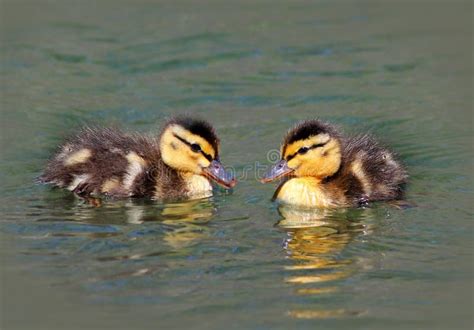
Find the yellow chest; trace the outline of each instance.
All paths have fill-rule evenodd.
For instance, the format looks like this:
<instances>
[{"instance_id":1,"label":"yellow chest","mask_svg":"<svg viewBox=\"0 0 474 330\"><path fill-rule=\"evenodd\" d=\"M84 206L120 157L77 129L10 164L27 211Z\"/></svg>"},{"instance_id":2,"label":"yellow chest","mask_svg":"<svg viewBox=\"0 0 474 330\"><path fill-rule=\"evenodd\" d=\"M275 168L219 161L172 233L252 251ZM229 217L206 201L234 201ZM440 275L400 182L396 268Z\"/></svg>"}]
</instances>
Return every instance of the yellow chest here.
<instances>
[{"instance_id":1,"label":"yellow chest","mask_svg":"<svg viewBox=\"0 0 474 330\"><path fill-rule=\"evenodd\" d=\"M321 186L319 179L308 177L304 178L294 178L287 181L280 188L276 196L276 199L285 203L288 204L304 207L316 207L327 208L341 206L345 201L338 199L338 196L329 192Z\"/></svg>"},{"instance_id":2,"label":"yellow chest","mask_svg":"<svg viewBox=\"0 0 474 330\"><path fill-rule=\"evenodd\" d=\"M212 187L208 179L200 175L188 174L183 177L184 181L185 181L187 193L188 197L193 198L201 198L208 197L212 196Z\"/></svg>"}]
</instances>

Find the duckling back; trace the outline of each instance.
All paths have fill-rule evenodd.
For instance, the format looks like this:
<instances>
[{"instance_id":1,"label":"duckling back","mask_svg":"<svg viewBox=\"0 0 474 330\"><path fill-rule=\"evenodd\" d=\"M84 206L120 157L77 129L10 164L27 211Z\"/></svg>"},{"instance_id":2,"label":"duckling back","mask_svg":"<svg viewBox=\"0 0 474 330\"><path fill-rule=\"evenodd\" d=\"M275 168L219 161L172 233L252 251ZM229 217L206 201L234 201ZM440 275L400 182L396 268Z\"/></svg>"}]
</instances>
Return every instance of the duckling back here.
<instances>
[{"instance_id":1,"label":"duckling back","mask_svg":"<svg viewBox=\"0 0 474 330\"><path fill-rule=\"evenodd\" d=\"M158 178L161 178L161 185L172 187L170 195L174 192L180 192L183 188L176 172L166 167L161 160L158 141L154 138L127 134L108 128L85 128L81 132L61 146L56 154L48 164L40 180L74 192L79 195L96 195L103 194L118 197L137 196L135 197L153 196L155 192Z\"/></svg>"},{"instance_id":2,"label":"duckling back","mask_svg":"<svg viewBox=\"0 0 474 330\"><path fill-rule=\"evenodd\" d=\"M407 178L407 172L392 152L378 143L369 135L361 135L347 138L342 143L343 147L342 158L342 165L339 171L332 178L328 178L328 183L332 181L332 184L345 187L345 193L348 199L354 204L362 204L369 201L388 200L401 198L403 192L402 187Z\"/></svg>"}]
</instances>

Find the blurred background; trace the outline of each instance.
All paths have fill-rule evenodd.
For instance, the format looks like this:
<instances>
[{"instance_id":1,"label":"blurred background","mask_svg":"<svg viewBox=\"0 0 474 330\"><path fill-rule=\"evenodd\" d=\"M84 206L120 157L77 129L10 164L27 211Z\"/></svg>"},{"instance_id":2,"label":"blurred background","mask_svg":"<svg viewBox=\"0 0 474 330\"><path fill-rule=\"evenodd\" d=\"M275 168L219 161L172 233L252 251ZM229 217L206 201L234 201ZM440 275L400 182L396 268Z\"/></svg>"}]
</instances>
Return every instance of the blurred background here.
<instances>
[{"instance_id":1,"label":"blurred background","mask_svg":"<svg viewBox=\"0 0 474 330\"><path fill-rule=\"evenodd\" d=\"M473 252L472 1L178 1L0 1L1 140L0 165L1 329L143 329L147 328L348 329L472 329ZM371 132L400 155L411 176L406 198L414 207L402 210L382 202L365 209L304 212L279 207L270 201L275 185L261 185L249 174L229 193L222 191L206 200L164 204L145 200L107 201L98 209L65 192L34 184L34 180L63 137L86 124L115 125L130 131L157 132L164 119L176 113L196 113L214 124L222 141L221 159L241 175L249 165L268 164L267 151L278 148L285 131L298 120L318 117L339 124L348 132Z\"/></svg>"}]
</instances>

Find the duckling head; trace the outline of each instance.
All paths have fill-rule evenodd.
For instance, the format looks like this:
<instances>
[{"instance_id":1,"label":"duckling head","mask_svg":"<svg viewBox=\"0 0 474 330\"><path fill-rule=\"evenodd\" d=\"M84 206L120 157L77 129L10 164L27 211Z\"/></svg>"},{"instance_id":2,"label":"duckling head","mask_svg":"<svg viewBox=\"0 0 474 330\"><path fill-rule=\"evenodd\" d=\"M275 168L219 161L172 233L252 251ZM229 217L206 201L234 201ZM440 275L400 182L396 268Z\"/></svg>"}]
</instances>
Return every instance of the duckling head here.
<instances>
[{"instance_id":1,"label":"duckling head","mask_svg":"<svg viewBox=\"0 0 474 330\"><path fill-rule=\"evenodd\" d=\"M219 159L219 140L212 126L208 122L187 117L179 117L173 119L168 122L162 131L159 144L161 156L165 164L182 174L193 174L203 176L227 188L233 187L236 182L232 175L225 170Z\"/></svg>"},{"instance_id":2,"label":"duckling head","mask_svg":"<svg viewBox=\"0 0 474 330\"><path fill-rule=\"evenodd\" d=\"M300 123L288 132L283 142L281 149L281 160L270 169L264 176L261 181L264 183L285 177L313 177L321 180L336 173L341 165L341 140L337 131L331 126L318 120L309 120Z\"/></svg>"}]
</instances>

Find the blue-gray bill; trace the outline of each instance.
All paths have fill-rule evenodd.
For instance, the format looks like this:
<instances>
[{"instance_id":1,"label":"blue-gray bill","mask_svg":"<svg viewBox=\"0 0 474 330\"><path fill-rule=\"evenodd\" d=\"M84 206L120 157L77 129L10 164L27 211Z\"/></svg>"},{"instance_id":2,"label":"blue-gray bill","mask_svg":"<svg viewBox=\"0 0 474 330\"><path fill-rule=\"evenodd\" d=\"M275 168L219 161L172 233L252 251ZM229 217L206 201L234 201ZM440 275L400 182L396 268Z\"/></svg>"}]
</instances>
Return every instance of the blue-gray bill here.
<instances>
[{"instance_id":1,"label":"blue-gray bill","mask_svg":"<svg viewBox=\"0 0 474 330\"><path fill-rule=\"evenodd\" d=\"M293 171L288 165L286 160L280 160L280 161L268 170L260 181L263 183L265 183L273 181L288 175L292 173Z\"/></svg>"},{"instance_id":2,"label":"blue-gray bill","mask_svg":"<svg viewBox=\"0 0 474 330\"><path fill-rule=\"evenodd\" d=\"M232 173L226 171L223 165L217 160L213 160L209 166L203 170L205 176L220 185L226 188L230 188L234 187L236 183L236 179L233 177Z\"/></svg>"}]
</instances>

